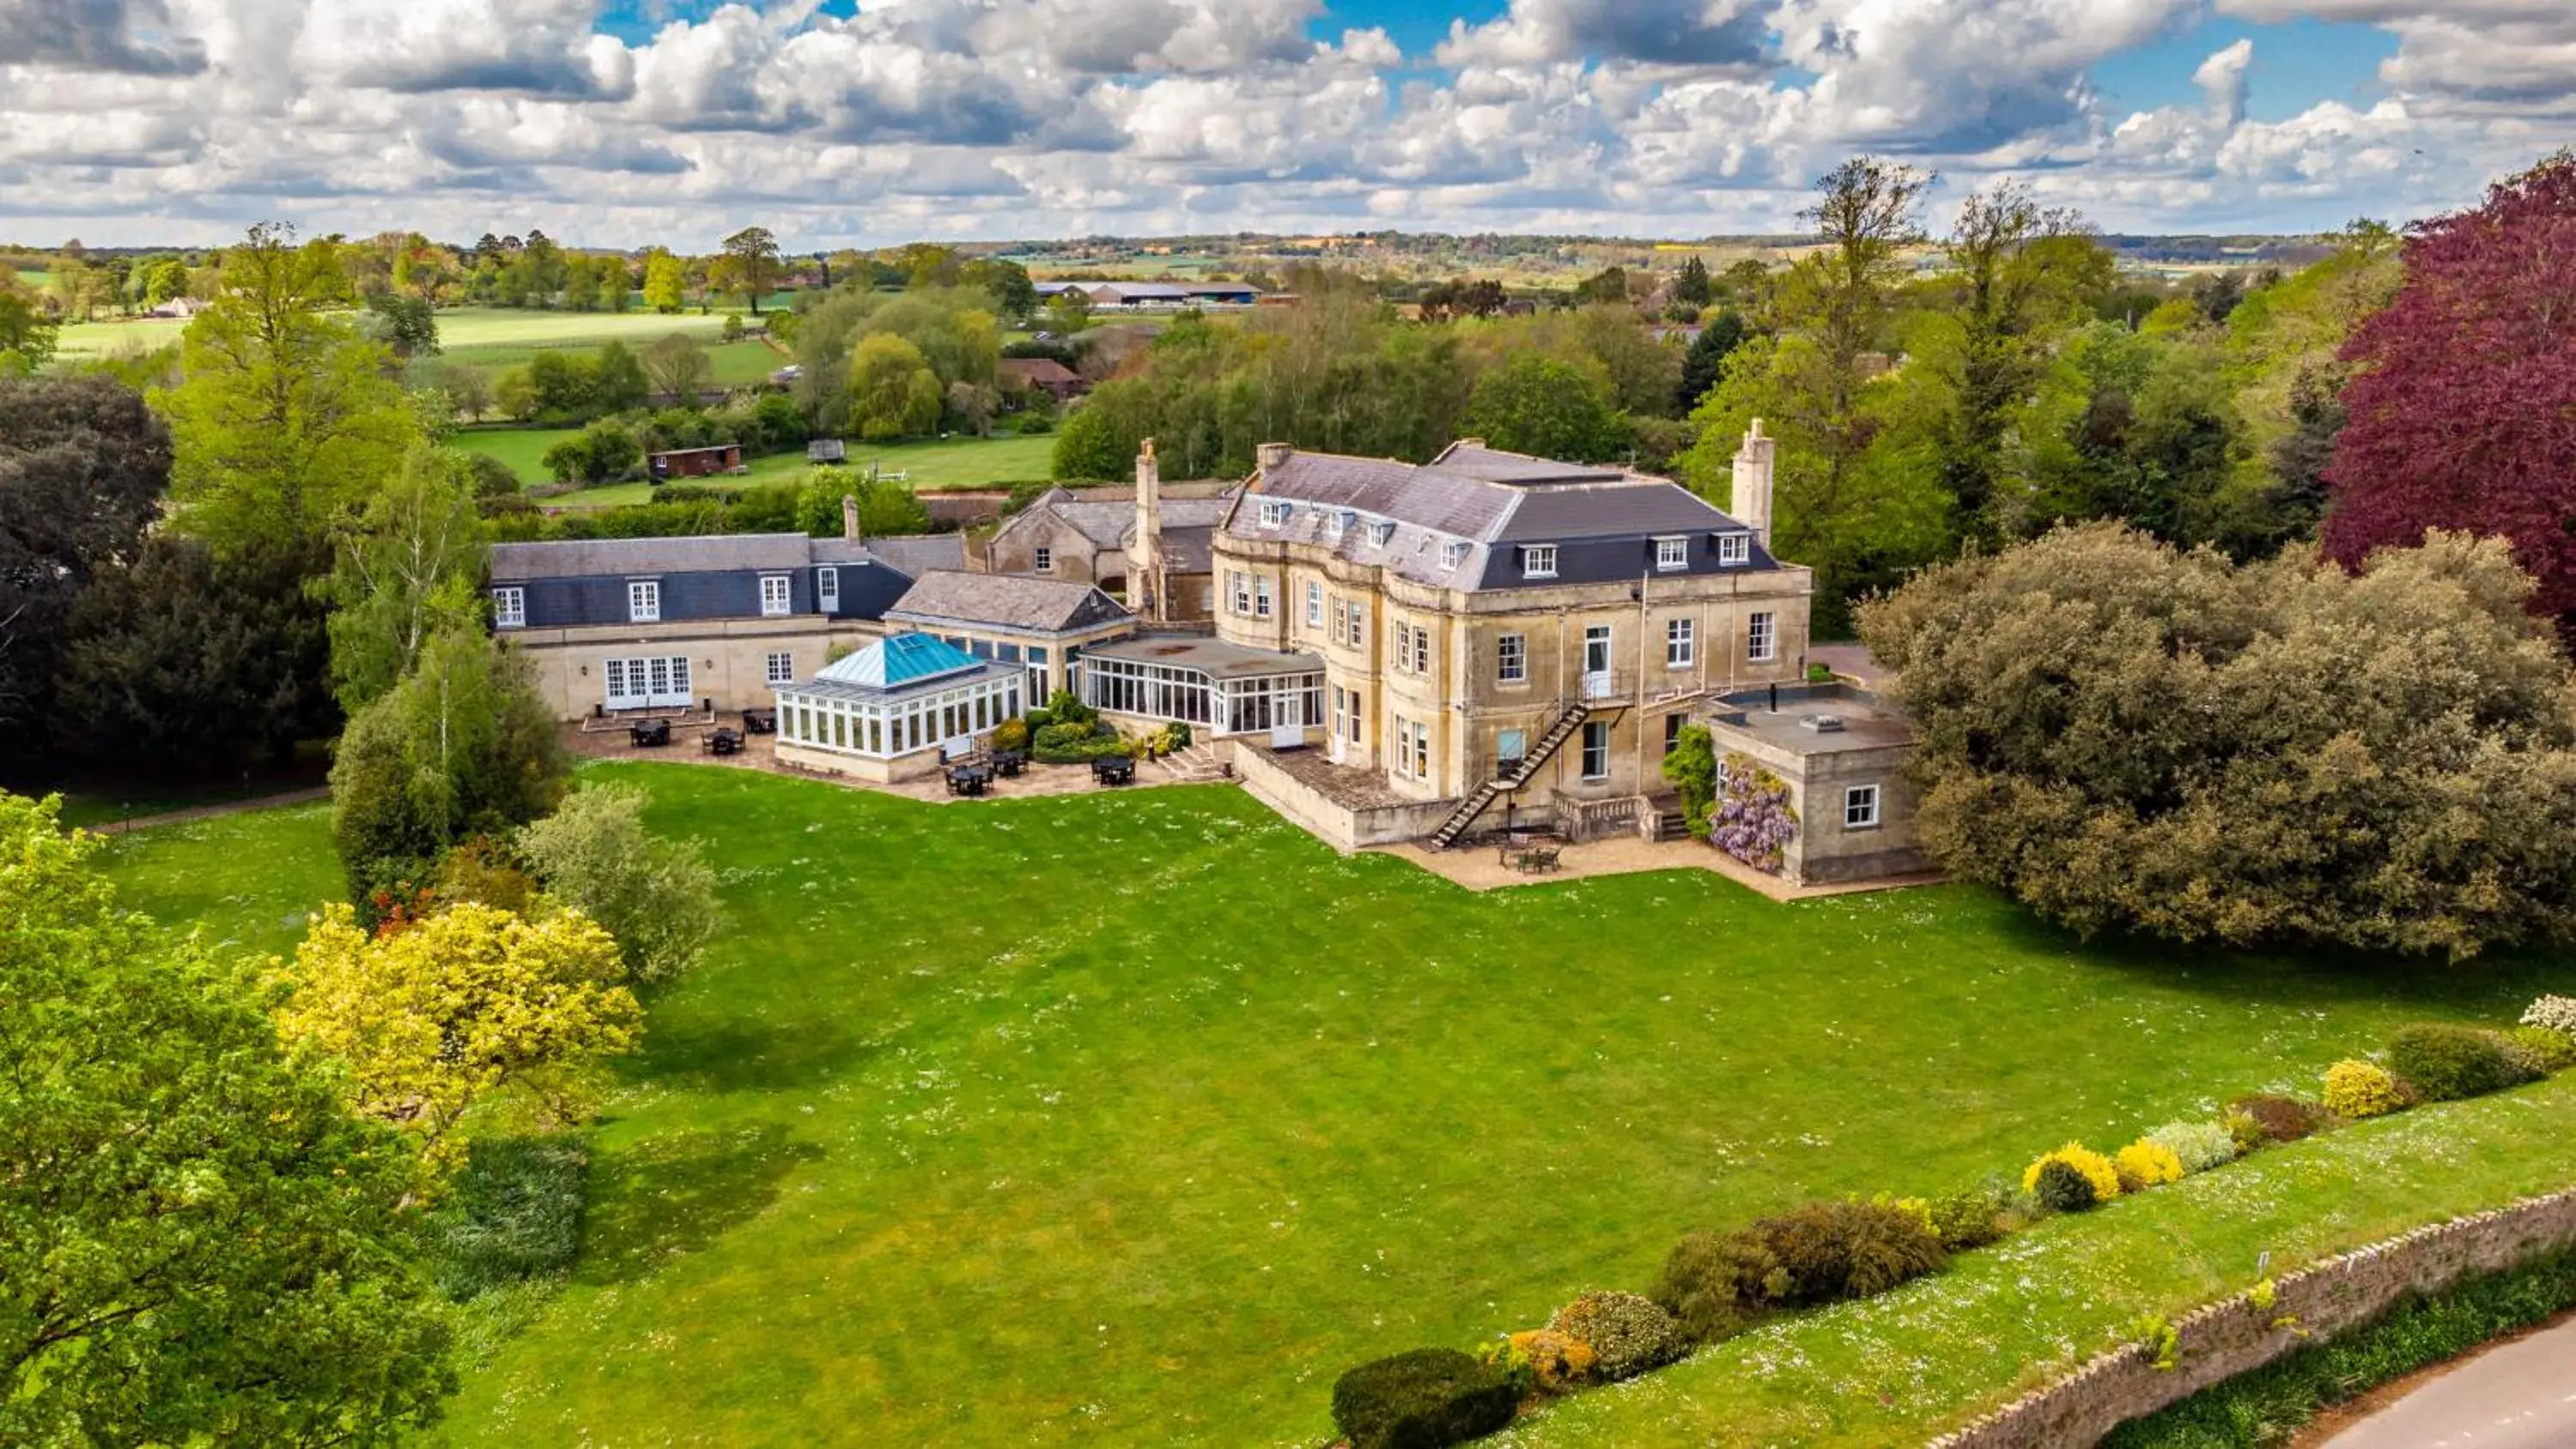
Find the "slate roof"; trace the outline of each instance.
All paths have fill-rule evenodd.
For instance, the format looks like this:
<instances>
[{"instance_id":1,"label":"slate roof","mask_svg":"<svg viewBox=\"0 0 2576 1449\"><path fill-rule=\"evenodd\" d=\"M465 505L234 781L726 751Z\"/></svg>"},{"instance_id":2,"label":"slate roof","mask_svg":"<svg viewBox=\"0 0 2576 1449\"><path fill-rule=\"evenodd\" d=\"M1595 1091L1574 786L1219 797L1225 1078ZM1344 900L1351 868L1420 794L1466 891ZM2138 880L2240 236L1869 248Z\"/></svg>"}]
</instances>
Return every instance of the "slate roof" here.
<instances>
[{"instance_id":1,"label":"slate roof","mask_svg":"<svg viewBox=\"0 0 2576 1449\"><path fill-rule=\"evenodd\" d=\"M902 572L915 578L934 571L963 569L966 565L965 540L961 533L872 537L863 541L862 547Z\"/></svg>"},{"instance_id":2,"label":"slate roof","mask_svg":"<svg viewBox=\"0 0 2576 1449\"><path fill-rule=\"evenodd\" d=\"M907 623L942 623L1048 633L1068 633L1133 621L1128 610L1093 585L1016 576L941 571L923 574L888 613L888 618Z\"/></svg>"},{"instance_id":3,"label":"slate roof","mask_svg":"<svg viewBox=\"0 0 2576 1449\"><path fill-rule=\"evenodd\" d=\"M1323 672L1323 660L1312 654L1258 649L1202 635L1145 635L1084 647L1084 657L1195 669L1215 679L1252 678Z\"/></svg>"},{"instance_id":4,"label":"slate roof","mask_svg":"<svg viewBox=\"0 0 2576 1449\"><path fill-rule=\"evenodd\" d=\"M514 582L534 579L796 569L818 562L858 562L869 558L864 550L847 559L819 556L817 546L842 540L813 540L802 534L714 535L671 538L602 539L496 543L490 550L490 574L495 582Z\"/></svg>"},{"instance_id":5,"label":"slate roof","mask_svg":"<svg viewBox=\"0 0 2576 1449\"><path fill-rule=\"evenodd\" d=\"M1426 465L1294 451L1256 476L1222 526L1230 536L1250 541L1299 543L1330 548L1343 558L1425 583L1467 589L1595 583L1648 571L1654 539L1679 535L1693 540L1686 573L1740 572L1779 567L1759 541L1751 543L1749 563L1722 567L1716 562L1714 537L1749 532L1744 525L1673 482L1612 467L1563 463L1460 442ZM1559 545L1558 573L1552 580L1523 579L1521 547L1531 544ZM1259 503L1266 498L1297 504L1280 526L1261 527Z\"/></svg>"}]
</instances>

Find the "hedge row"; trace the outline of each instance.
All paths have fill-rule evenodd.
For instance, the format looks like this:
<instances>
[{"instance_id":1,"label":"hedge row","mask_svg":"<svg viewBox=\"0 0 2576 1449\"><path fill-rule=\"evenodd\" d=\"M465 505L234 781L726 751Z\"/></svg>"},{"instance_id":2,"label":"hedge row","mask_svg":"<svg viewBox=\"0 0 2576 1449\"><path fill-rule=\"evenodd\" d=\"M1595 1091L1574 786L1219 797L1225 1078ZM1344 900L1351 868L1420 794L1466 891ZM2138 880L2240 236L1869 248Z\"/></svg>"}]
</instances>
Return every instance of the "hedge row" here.
<instances>
[{"instance_id":1,"label":"hedge row","mask_svg":"<svg viewBox=\"0 0 2576 1449\"><path fill-rule=\"evenodd\" d=\"M2395 1032L2381 1062L2346 1059L2326 1072L2321 1103L2267 1093L2240 1097L2213 1119L2169 1121L2109 1155L2071 1141L2032 1160L2018 1180L1935 1198L1815 1201L1730 1231L1693 1231L1672 1248L1651 1294L1588 1292L1559 1310L1544 1327L1499 1336L1474 1354L1428 1348L1360 1365L1335 1382L1334 1420L1353 1449L1435 1449L1490 1434L1510 1421L1514 1404L1642 1374L1784 1311L1877 1295L1940 1268L1950 1254L1983 1247L2052 1213L2077 1212L2229 1163L2248 1152L2423 1101L2471 1096L2528 1082L2576 1064L2576 998L2542 997L2510 1032L2428 1023Z\"/></svg>"}]
</instances>

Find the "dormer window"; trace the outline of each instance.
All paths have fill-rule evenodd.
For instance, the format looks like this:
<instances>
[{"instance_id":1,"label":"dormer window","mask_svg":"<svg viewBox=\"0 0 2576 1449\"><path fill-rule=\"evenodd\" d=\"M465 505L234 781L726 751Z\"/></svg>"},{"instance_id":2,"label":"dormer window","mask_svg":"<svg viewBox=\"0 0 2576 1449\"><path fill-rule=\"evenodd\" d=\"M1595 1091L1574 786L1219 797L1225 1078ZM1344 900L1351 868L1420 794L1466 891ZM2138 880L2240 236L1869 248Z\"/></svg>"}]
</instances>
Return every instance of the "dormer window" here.
<instances>
[{"instance_id":1,"label":"dormer window","mask_svg":"<svg viewBox=\"0 0 2576 1449\"><path fill-rule=\"evenodd\" d=\"M1529 579L1544 579L1557 577L1557 545L1530 545L1524 547L1522 552L1523 576Z\"/></svg>"},{"instance_id":2,"label":"dormer window","mask_svg":"<svg viewBox=\"0 0 2576 1449\"><path fill-rule=\"evenodd\" d=\"M1259 505L1259 525L1264 528L1277 528L1283 526L1290 518L1291 506L1288 502L1279 500L1262 500Z\"/></svg>"},{"instance_id":3,"label":"dormer window","mask_svg":"<svg viewBox=\"0 0 2576 1449\"><path fill-rule=\"evenodd\" d=\"M523 627L526 621L524 588L519 586L505 586L492 589L494 605L494 620L496 627L505 628Z\"/></svg>"},{"instance_id":4,"label":"dormer window","mask_svg":"<svg viewBox=\"0 0 2576 1449\"><path fill-rule=\"evenodd\" d=\"M1453 570L1461 566L1466 558L1469 547L1467 543L1460 541L1451 541L1445 546L1443 554L1444 567Z\"/></svg>"},{"instance_id":5,"label":"dormer window","mask_svg":"<svg viewBox=\"0 0 2576 1449\"><path fill-rule=\"evenodd\" d=\"M1750 535L1746 533L1728 533L1717 536L1718 563L1723 566L1743 566L1750 562Z\"/></svg>"},{"instance_id":6,"label":"dormer window","mask_svg":"<svg viewBox=\"0 0 2576 1449\"><path fill-rule=\"evenodd\" d=\"M661 615L661 599L659 582L655 580L629 580L628 587L630 622L637 623L659 622Z\"/></svg>"},{"instance_id":7,"label":"dormer window","mask_svg":"<svg viewBox=\"0 0 2576 1449\"><path fill-rule=\"evenodd\" d=\"M1688 568L1688 539L1684 537L1659 537L1654 540L1656 570L1662 571L1676 571Z\"/></svg>"},{"instance_id":8,"label":"dormer window","mask_svg":"<svg viewBox=\"0 0 2576 1449\"><path fill-rule=\"evenodd\" d=\"M1378 521L1370 525L1370 541L1373 546L1384 547L1390 542L1395 528L1394 522Z\"/></svg>"},{"instance_id":9,"label":"dormer window","mask_svg":"<svg viewBox=\"0 0 2576 1449\"><path fill-rule=\"evenodd\" d=\"M1333 538L1340 539L1356 521L1356 512L1345 509L1336 511L1332 516L1330 527L1330 533Z\"/></svg>"}]
</instances>

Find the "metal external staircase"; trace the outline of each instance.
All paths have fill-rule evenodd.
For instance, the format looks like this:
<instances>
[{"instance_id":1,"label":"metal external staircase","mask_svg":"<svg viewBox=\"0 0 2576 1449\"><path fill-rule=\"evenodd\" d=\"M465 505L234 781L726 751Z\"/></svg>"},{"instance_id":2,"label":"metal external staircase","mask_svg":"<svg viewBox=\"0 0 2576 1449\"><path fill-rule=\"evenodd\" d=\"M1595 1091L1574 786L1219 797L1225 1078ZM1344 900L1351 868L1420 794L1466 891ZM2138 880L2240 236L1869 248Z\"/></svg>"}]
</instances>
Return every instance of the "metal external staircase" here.
<instances>
[{"instance_id":1,"label":"metal external staircase","mask_svg":"<svg viewBox=\"0 0 2576 1449\"><path fill-rule=\"evenodd\" d=\"M1590 705L1579 701L1566 705L1508 775L1483 782L1461 801L1460 805L1427 840L1432 850L1444 850L1452 846L1499 795L1521 788L1584 724L1593 712Z\"/></svg>"}]
</instances>

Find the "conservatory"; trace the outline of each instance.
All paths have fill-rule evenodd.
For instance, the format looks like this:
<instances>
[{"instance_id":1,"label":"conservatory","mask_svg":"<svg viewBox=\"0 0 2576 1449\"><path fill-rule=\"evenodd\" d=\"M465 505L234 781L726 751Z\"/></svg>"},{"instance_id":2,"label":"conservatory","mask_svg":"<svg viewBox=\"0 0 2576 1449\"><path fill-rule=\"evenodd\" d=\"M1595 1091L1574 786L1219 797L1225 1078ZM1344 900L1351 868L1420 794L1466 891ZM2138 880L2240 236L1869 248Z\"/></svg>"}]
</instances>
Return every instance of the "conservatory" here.
<instances>
[{"instance_id":1,"label":"conservatory","mask_svg":"<svg viewBox=\"0 0 2576 1449\"><path fill-rule=\"evenodd\" d=\"M976 738L1022 712L1027 673L1021 665L979 659L930 635L906 632L877 641L828 666L812 680L778 686L776 757L784 764L883 783L934 774L945 758L973 749Z\"/></svg>"},{"instance_id":2,"label":"conservatory","mask_svg":"<svg viewBox=\"0 0 2576 1449\"><path fill-rule=\"evenodd\" d=\"M1079 661L1083 702L1106 714L1160 722L1183 721L1215 735L1267 734L1282 743L1301 743L1305 729L1322 727L1323 665L1315 656L1253 649L1201 636L1147 636L1088 646Z\"/></svg>"}]
</instances>

